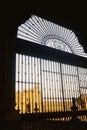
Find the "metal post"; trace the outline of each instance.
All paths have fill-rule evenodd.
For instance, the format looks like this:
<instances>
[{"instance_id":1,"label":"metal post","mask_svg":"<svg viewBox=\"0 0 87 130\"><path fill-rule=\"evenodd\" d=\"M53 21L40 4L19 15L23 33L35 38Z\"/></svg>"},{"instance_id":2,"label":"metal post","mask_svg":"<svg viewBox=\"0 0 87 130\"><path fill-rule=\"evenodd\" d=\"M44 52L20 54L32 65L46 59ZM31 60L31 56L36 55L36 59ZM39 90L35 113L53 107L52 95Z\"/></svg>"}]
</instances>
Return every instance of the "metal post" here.
<instances>
[{"instance_id":1,"label":"metal post","mask_svg":"<svg viewBox=\"0 0 87 130\"><path fill-rule=\"evenodd\" d=\"M64 95L63 84L62 71L62 67L60 62L60 70L61 82L62 90L63 100L63 104L64 110L65 112L65 108Z\"/></svg>"},{"instance_id":2,"label":"metal post","mask_svg":"<svg viewBox=\"0 0 87 130\"><path fill-rule=\"evenodd\" d=\"M82 105L81 96L80 84L79 75L78 70L78 66L77 69L77 75L79 88L80 98L81 105L81 109L82 109Z\"/></svg>"},{"instance_id":3,"label":"metal post","mask_svg":"<svg viewBox=\"0 0 87 130\"><path fill-rule=\"evenodd\" d=\"M40 71L41 83L41 98L42 102L41 100L42 108L42 113L43 111L43 95L42 82L42 69L41 58L40 61Z\"/></svg>"}]
</instances>

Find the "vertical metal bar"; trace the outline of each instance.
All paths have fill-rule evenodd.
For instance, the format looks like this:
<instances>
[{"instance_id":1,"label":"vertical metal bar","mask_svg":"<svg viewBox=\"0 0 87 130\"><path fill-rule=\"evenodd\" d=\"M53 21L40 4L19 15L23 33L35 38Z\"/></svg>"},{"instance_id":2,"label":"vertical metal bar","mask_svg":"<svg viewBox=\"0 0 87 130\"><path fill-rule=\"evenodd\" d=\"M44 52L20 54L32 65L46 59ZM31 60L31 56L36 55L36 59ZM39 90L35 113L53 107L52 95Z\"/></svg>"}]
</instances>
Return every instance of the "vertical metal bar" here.
<instances>
[{"instance_id":1,"label":"vertical metal bar","mask_svg":"<svg viewBox=\"0 0 87 130\"><path fill-rule=\"evenodd\" d=\"M30 97L30 59L29 61L30 57L28 55L28 107L27 105L29 114L31 112L31 108Z\"/></svg>"},{"instance_id":2,"label":"vertical metal bar","mask_svg":"<svg viewBox=\"0 0 87 130\"><path fill-rule=\"evenodd\" d=\"M41 85L41 99L42 111L43 113L43 91L42 86L43 88L42 81L42 59L40 59L40 73Z\"/></svg>"},{"instance_id":3,"label":"vertical metal bar","mask_svg":"<svg viewBox=\"0 0 87 130\"><path fill-rule=\"evenodd\" d=\"M63 106L65 112L65 105L64 98L64 94L63 83L62 70L62 66L60 62L60 70L61 82L62 91L63 101Z\"/></svg>"},{"instance_id":4,"label":"vertical metal bar","mask_svg":"<svg viewBox=\"0 0 87 130\"><path fill-rule=\"evenodd\" d=\"M72 82L72 78L73 77L69 76L69 84L70 90L70 94L71 96L73 93ZM72 97L70 96L70 101L72 104Z\"/></svg>"},{"instance_id":5,"label":"vertical metal bar","mask_svg":"<svg viewBox=\"0 0 87 130\"><path fill-rule=\"evenodd\" d=\"M58 108L57 103L58 102L57 98L59 94L59 92L57 88L58 88L58 87L57 74L58 73L57 70L57 63L55 61L55 85L56 83L55 88L55 99L56 111L57 113L57 106Z\"/></svg>"},{"instance_id":6,"label":"vertical metal bar","mask_svg":"<svg viewBox=\"0 0 87 130\"><path fill-rule=\"evenodd\" d=\"M18 67L17 62L17 53L16 56L16 65L15 69L16 67L15 74L15 108L17 111L17 99L18 101L17 96L17 88L18 84L17 86L18 82L18 74L17 65Z\"/></svg>"},{"instance_id":7,"label":"vertical metal bar","mask_svg":"<svg viewBox=\"0 0 87 130\"><path fill-rule=\"evenodd\" d=\"M18 55L18 111L20 108L19 109L20 102L19 104L20 100L19 97L20 99L20 90L19 92L20 84L20 80L19 82L20 78L20 55Z\"/></svg>"},{"instance_id":8,"label":"vertical metal bar","mask_svg":"<svg viewBox=\"0 0 87 130\"><path fill-rule=\"evenodd\" d=\"M51 84L52 86L51 81L51 61L49 61L49 101L50 113L52 111L52 107L51 100Z\"/></svg>"},{"instance_id":9,"label":"vertical metal bar","mask_svg":"<svg viewBox=\"0 0 87 130\"><path fill-rule=\"evenodd\" d=\"M77 68L77 76L78 80L79 92L80 96L81 108L82 109L81 95L80 84L79 76L78 67Z\"/></svg>"},{"instance_id":10,"label":"vertical metal bar","mask_svg":"<svg viewBox=\"0 0 87 130\"><path fill-rule=\"evenodd\" d=\"M57 76L56 74L57 80L57 92L58 92L60 93L56 93L57 97L57 111L60 111L61 103L61 98L60 100L61 96L60 85L60 76L59 63L57 63L56 66Z\"/></svg>"},{"instance_id":11,"label":"vertical metal bar","mask_svg":"<svg viewBox=\"0 0 87 130\"><path fill-rule=\"evenodd\" d=\"M25 55L23 55L23 111L25 114Z\"/></svg>"},{"instance_id":12,"label":"vertical metal bar","mask_svg":"<svg viewBox=\"0 0 87 130\"><path fill-rule=\"evenodd\" d=\"M36 87L33 85L35 85L35 81L34 77L35 79L34 72L34 57L32 57L32 96L33 108L33 112L35 112L34 109L36 105L36 96L35 98L36 94L35 96L36 92Z\"/></svg>"},{"instance_id":13,"label":"vertical metal bar","mask_svg":"<svg viewBox=\"0 0 87 130\"><path fill-rule=\"evenodd\" d=\"M44 67L45 72L44 70L45 74L45 112L47 112L47 88L46 90L47 85L47 81L46 70L46 60L44 60L44 65L45 69Z\"/></svg>"},{"instance_id":14,"label":"vertical metal bar","mask_svg":"<svg viewBox=\"0 0 87 130\"><path fill-rule=\"evenodd\" d=\"M44 81L43 79L44 86L43 91L44 89L44 110L46 113L46 74L45 69L46 71L45 59L43 62L43 75L44 73L43 77Z\"/></svg>"},{"instance_id":15,"label":"vertical metal bar","mask_svg":"<svg viewBox=\"0 0 87 130\"><path fill-rule=\"evenodd\" d=\"M25 114L26 112L26 99L27 101L26 94L27 93L26 86L26 56L24 56L25 61L24 59L25 66L24 70L25 68L25 75L24 73L25 77L25 84L24 82L25 86Z\"/></svg>"},{"instance_id":16,"label":"vertical metal bar","mask_svg":"<svg viewBox=\"0 0 87 130\"><path fill-rule=\"evenodd\" d=\"M21 55L21 113L23 113L23 55Z\"/></svg>"},{"instance_id":17,"label":"vertical metal bar","mask_svg":"<svg viewBox=\"0 0 87 130\"><path fill-rule=\"evenodd\" d=\"M30 60L31 64L30 62L31 66L31 98L32 110L32 114L33 112L33 68L32 57L30 57Z\"/></svg>"},{"instance_id":18,"label":"vertical metal bar","mask_svg":"<svg viewBox=\"0 0 87 130\"><path fill-rule=\"evenodd\" d=\"M48 111L50 111L50 84L51 86L50 81L50 61L48 59Z\"/></svg>"},{"instance_id":19,"label":"vertical metal bar","mask_svg":"<svg viewBox=\"0 0 87 130\"><path fill-rule=\"evenodd\" d=\"M47 75L47 112L49 112L49 72L48 63L49 61L47 59L47 71L46 69L47 73L46 71Z\"/></svg>"},{"instance_id":20,"label":"vertical metal bar","mask_svg":"<svg viewBox=\"0 0 87 130\"><path fill-rule=\"evenodd\" d=\"M67 101L66 110L70 109L69 108L69 107L68 104L69 106L69 102L70 96L69 98L70 94L70 92L71 88L70 90L71 85L70 80L70 75L68 73L68 68L67 70L68 64L66 67L66 71L65 75L66 79L65 83L66 87L66 94L67 92L66 97L66 103ZM70 71L70 70L69 69L69 71Z\"/></svg>"},{"instance_id":21,"label":"vertical metal bar","mask_svg":"<svg viewBox=\"0 0 87 130\"><path fill-rule=\"evenodd\" d=\"M27 100L29 100L28 97L28 90L29 92L28 87L28 83L29 85L28 80L28 56L26 56L26 91L27 89L26 96L26 112L28 112L27 105L29 101Z\"/></svg>"},{"instance_id":22,"label":"vertical metal bar","mask_svg":"<svg viewBox=\"0 0 87 130\"><path fill-rule=\"evenodd\" d=\"M49 98L50 101L51 113L53 108L51 107L53 107L52 102L52 85L53 87L52 82L52 61L50 61L50 100Z\"/></svg>"},{"instance_id":23,"label":"vertical metal bar","mask_svg":"<svg viewBox=\"0 0 87 130\"><path fill-rule=\"evenodd\" d=\"M33 91L35 91L34 94L35 92L34 97L34 101L35 99L34 105L34 109L37 109L35 110L34 110L37 114L37 110L38 105L37 99L38 95L36 94L38 94L37 90L38 92L37 88L38 89L36 85L36 71L35 67L36 69L35 57L33 57L33 85L35 86L33 86L35 90Z\"/></svg>"},{"instance_id":24,"label":"vertical metal bar","mask_svg":"<svg viewBox=\"0 0 87 130\"><path fill-rule=\"evenodd\" d=\"M52 73L53 69L53 60L51 63L51 79L52 83L51 90L51 96L52 108L52 113L53 111L53 86L54 88L53 83L53 71Z\"/></svg>"},{"instance_id":25,"label":"vertical metal bar","mask_svg":"<svg viewBox=\"0 0 87 130\"><path fill-rule=\"evenodd\" d=\"M48 70L48 60L46 60L46 81L47 93L47 112L49 112L49 102L48 91L49 93L48 86L48 80L49 80L48 76L49 78L48 73L49 75Z\"/></svg>"},{"instance_id":26,"label":"vertical metal bar","mask_svg":"<svg viewBox=\"0 0 87 130\"><path fill-rule=\"evenodd\" d=\"M39 102L40 99L39 94L40 96L40 91L39 86L40 88L39 84L39 80L37 83L38 73L39 73L38 70L39 66L38 62L38 58L36 56L35 61L35 65L36 63L35 67L36 65L35 72L35 80L37 88L37 94L38 92L37 96L38 108L38 112L40 112L40 100ZM38 67L37 68L37 66L38 66Z\"/></svg>"},{"instance_id":27,"label":"vertical metal bar","mask_svg":"<svg viewBox=\"0 0 87 130\"><path fill-rule=\"evenodd\" d=\"M18 54L16 54L16 65L15 69L16 67L15 74L15 106L16 108L15 109L17 110L17 99L18 101L17 96L17 90L18 78L18 72L17 65L18 67L17 63L18 59L17 60Z\"/></svg>"},{"instance_id":28,"label":"vertical metal bar","mask_svg":"<svg viewBox=\"0 0 87 130\"><path fill-rule=\"evenodd\" d=\"M47 98L48 96L48 113L50 111L50 107L49 96L49 89L50 85L49 87L50 80L50 76L49 63L49 59L47 62L47 72L48 82L48 86L47 84L48 89L47 96L48 94Z\"/></svg>"},{"instance_id":29,"label":"vertical metal bar","mask_svg":"<svg viewBox=\"0 0 87 130\"><path fill-rule=\"evenodd\" d=\"M53 60L53 110L55 113L55 65L54 67L55 62Z\"/></svg>"},{"instance_id":30,"label":"vertical metal bar","mask_svg":"<svg viewBox=\"0 0 87 130\"><path fill-rule=\"evenodd\" d=\"M53 110L55 113L55 65L54 67L55 62L53 60L53 73L52 71L53 75Z\"/></svg>"},{"instance_id":31,"label":"vertical metal bar","mask_svg":"<svg viewBox=\"0 0 87 130\"><path fill-rule=\"evenodd\" d=\"M68 98L69 98L69 104L71 104L71 92L72 92L72 83L71 83L71 75L67 76L67 83L69 83L67 84L69 86L69 94L68 94ZM72 107L69 105L69 107ZM69 84L69 85L68 84Z\"/></svg>"}]
</instances>

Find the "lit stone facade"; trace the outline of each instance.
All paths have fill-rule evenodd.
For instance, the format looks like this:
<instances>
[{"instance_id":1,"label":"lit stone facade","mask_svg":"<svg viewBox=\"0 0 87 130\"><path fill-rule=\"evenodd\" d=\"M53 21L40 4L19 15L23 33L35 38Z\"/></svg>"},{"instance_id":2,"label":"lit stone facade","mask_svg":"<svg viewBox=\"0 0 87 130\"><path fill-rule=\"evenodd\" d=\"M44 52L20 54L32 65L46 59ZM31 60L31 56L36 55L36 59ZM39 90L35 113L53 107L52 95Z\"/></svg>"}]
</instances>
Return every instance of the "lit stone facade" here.
<instances>
[{"instance_id":1,"label":"lit stone facade","mask_svg":"<svg viewBox=\"0 0 87 130\"><path fill-rule=\"evenodd\" d=\"M35 88L34 86L34 88L30 90L24 91L18 93L17 91L16 94L16 105L15 109L20 111L20 113L29 113L44 112L51 112L64 111L64 106L65 108L65 110L69 111L72 109L70 109L72 105L72 101L70 100L63 101L65 102L63 103L62 99L61 101L55 100L43 100L42 96L41 91L37 85ZM81 95L81 100L80 97L76 98L76 106L78 106L78 110L83 109L81 110L86 110L87 108L87 95Z\"/></svg>"}]
</instances>

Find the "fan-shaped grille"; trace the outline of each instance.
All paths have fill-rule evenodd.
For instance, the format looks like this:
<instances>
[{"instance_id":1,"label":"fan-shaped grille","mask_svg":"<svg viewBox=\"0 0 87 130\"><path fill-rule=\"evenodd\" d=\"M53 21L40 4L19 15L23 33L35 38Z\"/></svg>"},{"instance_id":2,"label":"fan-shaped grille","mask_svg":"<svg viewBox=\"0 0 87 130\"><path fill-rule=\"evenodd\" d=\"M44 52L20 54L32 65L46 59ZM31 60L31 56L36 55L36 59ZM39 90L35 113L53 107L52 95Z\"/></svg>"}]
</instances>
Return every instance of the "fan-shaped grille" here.
<instances>
[{"instance_id":1,"label":"fan-shaped grille","mask_svg":"<svg viewBox=\"0 0 87 130\"><path fill-rule=\"evenodd\" d=\"M34 15L32 15L31 18L28 19L25 23L18 27L17 37L22 39L30 41L36 43L48 46L54 48L64 51L75 54L80 56L87 57L87 54L84 53L84 49L83 48L79 43L78 39L73 31L66 28L58 25L46 20Z\"/></svg>"}]
</instances>

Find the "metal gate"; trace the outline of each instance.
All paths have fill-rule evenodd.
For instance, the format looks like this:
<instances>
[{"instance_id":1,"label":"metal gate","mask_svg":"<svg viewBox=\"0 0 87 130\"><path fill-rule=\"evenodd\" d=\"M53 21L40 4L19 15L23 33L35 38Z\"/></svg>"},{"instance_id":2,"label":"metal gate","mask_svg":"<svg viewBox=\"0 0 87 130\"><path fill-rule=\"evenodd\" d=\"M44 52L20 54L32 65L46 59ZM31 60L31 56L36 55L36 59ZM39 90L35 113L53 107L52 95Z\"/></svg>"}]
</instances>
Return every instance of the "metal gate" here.
<instances>
[{"instance_id":1,"label":"metal gate","mask_svg":"<svg viewBox=\"0 0 87 130\"><path fill-rule=\"evenodd\" d=\"M27 118L25 119L30 119L30 122L35 121L35 122L33 122L34 126L36 122L40 123L41 126L43 120L44 123L50 124L51 127L50 121L53 121L53 123L57 121L70 121L72 118L72 113L71 115L67 113L66 116L63 116L65 111L66 112L72 112L72 108L73 104L72 100L74 97L75 101L75 104L79 110L87 110L87 69L86 67L87 59L82 57L77 56L53 49L39 45L38 46L32 43L28 43L26 44L22 43L25 41L17 39L17 43L16 62L16 76L15 87L15 91L16 99L15 97L16 105L16 110L18 110L21 115L23 120L23 115L27 115L28 117L30 116L31 118ZM81 115L79 113L78 118L82 121L87 121L86 113ZM29 125L29 122L26 122L29 127L28 126L28 130L32 125ZM42 119L38 122L37 118L34 117L38 117L38 119ZM53 116L53 114L56 116L50 117L51 113ZM61 113L61 116L60 116L56 113ZM43 119L43 115L45 115L44 117Z\"/></svg>"}]
</instances>

